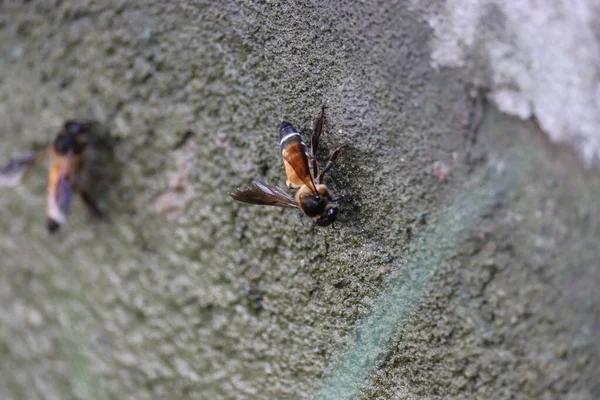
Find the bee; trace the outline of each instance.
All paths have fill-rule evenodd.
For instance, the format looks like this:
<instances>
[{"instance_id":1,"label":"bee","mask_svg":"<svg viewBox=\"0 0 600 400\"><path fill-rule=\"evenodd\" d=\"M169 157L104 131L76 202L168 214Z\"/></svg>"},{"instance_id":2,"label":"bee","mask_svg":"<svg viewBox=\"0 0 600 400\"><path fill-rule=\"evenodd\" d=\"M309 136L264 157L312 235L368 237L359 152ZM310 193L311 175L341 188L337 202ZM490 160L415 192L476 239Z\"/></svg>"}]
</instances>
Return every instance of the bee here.
<instances>
[{"instance_id":1,"label":"bee","mask_svg":"<svg viewBox=\"0 0 600 400\"><path fill-rule=\"evenodd\" d=\"M316 154L318 149L319 141L325 122L325 106L323 106L314 128L311 138L310 154L297 129L289 121L282 121L278 129L280 146L287 179L286 183L289 189L297 189L296 195L292 196L280 188L255 180L250 188L239 189L229 195L234 199L246 203L299 209L319 226L325 227L334 224L340 211L336 202L352 197L350 194L336 195L323 183L325 174L332 168L344 147L343 145L336 148L331 155L324 169L320 172Z\"/></svg>"},{"instance_id":2,"label":"bee","mask_svg":"<svg viewBox=\"0 0 600 400\"><path fill-rule=\"evenodd\" d=\"M27 153L13 159L0 169L0 187L16 186L30 168L36 165L49 156L50 160L50 166L48 174L48 181L46 211L47 220L46 225L49 232L53 233L59 230L60 226L65 224L74 192L80 195L84 203L94 216L102 218L103 214L93 198L83 185L84 161L88 144L88 134L99 125L97 121L77 121L69 120L64 123L63 127L50 146L40 150Z\"/></svg>"}]
</instances>

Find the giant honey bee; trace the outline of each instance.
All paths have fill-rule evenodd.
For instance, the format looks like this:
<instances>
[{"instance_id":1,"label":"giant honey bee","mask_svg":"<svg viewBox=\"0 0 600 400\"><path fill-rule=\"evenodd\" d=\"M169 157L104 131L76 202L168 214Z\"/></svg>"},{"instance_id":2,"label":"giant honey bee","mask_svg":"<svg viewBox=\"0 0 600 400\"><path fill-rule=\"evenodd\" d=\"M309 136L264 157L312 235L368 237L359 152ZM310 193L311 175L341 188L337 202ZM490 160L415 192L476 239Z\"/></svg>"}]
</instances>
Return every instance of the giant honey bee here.
<instances>
[{"instance_id":1,"label":"giant honey bee","mask_svg":"<svg viewBox=\"0 0 600 400\"><path fill-rule=\"evenodd\" d=\"M63 127L49 147L42 150L29 152L13 159L6 165L0 169L0 186L16 186L31 167L41 162L46 156L50 157L50 166L48 174L47 203L46 201L47 230L52 233L56 232L66 221L70 207L73 193L77 192L81 197L84 203L94 216L99 217L103 215L93 198L83 185L84 160L88 144L87 137L90 132L99 125L96 121L85 121L79 122L70 120L65 122Z\"/></svg>"},{"instance_id":2,"label":"giant honey bee","mask_svg":"<svg viewBox=\"0 0 600 400\"><path fill-rule=\"evenodd\" d=\"M337 147L331 155L324 169L320 172L316 154L318 149L319 141L325 122L325 106L323 106L314 128L311 138L311 146L309 154L300 134L292 124L286 121L281 122L279 129L279 141L284 165L287 177L287 185L289 189L298 189L294 197L278 187L254 180L251 187L244 189L239 189L229 195L234 199L246 203L300 209L304 214L313 219L316 225L325 227L334 223L339 213L339 208L335 203L343 199L351 197L351 195L334 195L332 191L323 184L324 176L334 165L344 146Z\"/></svg>"}]
</instances>

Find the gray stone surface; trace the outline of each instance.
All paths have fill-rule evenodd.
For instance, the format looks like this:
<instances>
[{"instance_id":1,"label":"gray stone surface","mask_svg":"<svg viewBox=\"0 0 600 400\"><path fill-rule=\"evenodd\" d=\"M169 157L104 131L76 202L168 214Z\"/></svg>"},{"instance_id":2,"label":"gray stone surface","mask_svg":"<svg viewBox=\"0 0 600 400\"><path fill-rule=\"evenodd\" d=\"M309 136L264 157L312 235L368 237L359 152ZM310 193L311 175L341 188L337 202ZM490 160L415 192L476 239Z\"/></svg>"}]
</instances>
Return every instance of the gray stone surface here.
<instances>
[{"instance_id":1,"label":"gray stone surface","mask_svg":"<svg viewBox=\"0 0 600 400\"><path fill-rule=\"evenodd\" d=\"M600 161L600 134L597 128L600 124L600 2L596 0L559 0L541 3L534 0L515 0L507 1L485 0L447 0L444 9L427 10L428 21L435 33L435 38L432 42L432 62L439 66L473 66L481 62L487 63L490 97L501 110L525 119L535 116L540 125L553 141L559 143L568 143L576 149L587 166L597 165ZM413 1L416 7L422 2Z\"/></svg>"},{"instance_id":2,"label":"gray stone surface","mask_svg":"<svg viewBox=\"0 0 600 400\"><path fill-rule=\"evenodd\" d=\"M99 199L110 219L93 223L77 202L66 227L56 236L47 235L44 225L45 171L37 170L16 190L3 190L0 197L0 398L10 399L265 399L328 398L398 399L453 398L594 399L600 397L599 297L600 190L595 172L582 170L570 149L549 144L535 123L511 119L490 107L476 142L465 131L473 105L468 88L474 83L493 88L493 69L482 57L465 55L465 67L441 68L434 63L439 33L431 23L434 13L448 17L439 2L289 2L103 1L5 1L0 4L0 159L7 159L38 141L50 140L66 117L94 117L104 122L117 142L113 181ZM324 150L345 143L348 147L327 182L337 192L355 192L357 199L343 205L339 230L315 229L298 212L234 204L226 193L257 178L282 185L285 179L276 141L277 124L285 117L307 134L322 103L329 104L329 123L323 139ZM195 134L179 149L172 148L189 129Z\"/></svg>"}]
</instances>

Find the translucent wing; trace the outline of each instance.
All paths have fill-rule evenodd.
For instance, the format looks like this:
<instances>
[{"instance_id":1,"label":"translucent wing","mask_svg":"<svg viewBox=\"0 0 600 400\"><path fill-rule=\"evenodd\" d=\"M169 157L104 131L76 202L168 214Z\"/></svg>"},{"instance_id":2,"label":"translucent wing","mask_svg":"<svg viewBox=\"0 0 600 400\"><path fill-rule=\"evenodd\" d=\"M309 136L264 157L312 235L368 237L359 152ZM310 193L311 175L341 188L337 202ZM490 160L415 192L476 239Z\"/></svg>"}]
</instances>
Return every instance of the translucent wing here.
<instances>
[{"instance_id":1,"label":"translucent wing","mask_svg":"<svg viewBox=\"0 0 600 400\"><path fill-rule=\"evenodd\" d=\"M22 155L21 155L11 160L4 166L0 170L0 187L13 187L19 184L25 174L29 169L31 167L37 163L42 153L38 151L33 151Z\"/></svg>"},{"instance_id":2,"label":"translucent wing","mask_svg":"<svg viewBox=\"0 0 600 400\"><path fill-rule=\"evenodd\" d=\"M49 188L47 206L48 227L51 231L55 231L58 227L66 222L67 217L70 207L73 195L74 187L72 180L74 178L73 165L73 157L71 151L65 161L63 159L56 176L51 170L49 181Z\"/></svg>"},{"instance_id":3,"label":"translucent wing","mask_svg":"<svg viewBox=\"0 0 600 400\"><path fill-rule=\"evenodd\" d=\"M285 150L282 152L282 156L285 161L294 171L299 179L314 192L316 192L316 190L310 170L308 158L305 152L306 151L303 145L299 141L299 147L301 144L302 148L299 150L291 151Z\"/></svg>"},{"instance_id":4,"label":"translucent wing","mask_svg":"<svg viewBox=\"0 0 600 400\"><path fill-rule=\"evenodd\" d=\"M290 195L279 188L259 181L254 181L251 187L244 189L239 189L229 195L234 199L246 203L252 204L267 205L291 208L296 208L298 207L294 198Z\"/></svg>"},{"instance_id":5,"label":"translucent wing","mask_svg":"<svg viewBox=\"0 0 600 400\"><path fill-rule=\"evenodd\" d=\"M66 216L70 208L72 198L73 194L73 186L69 174L62 174L59 179L57 186L55 195L56 201L57 206L61 213Z\"/></svg>"}]
</instances>

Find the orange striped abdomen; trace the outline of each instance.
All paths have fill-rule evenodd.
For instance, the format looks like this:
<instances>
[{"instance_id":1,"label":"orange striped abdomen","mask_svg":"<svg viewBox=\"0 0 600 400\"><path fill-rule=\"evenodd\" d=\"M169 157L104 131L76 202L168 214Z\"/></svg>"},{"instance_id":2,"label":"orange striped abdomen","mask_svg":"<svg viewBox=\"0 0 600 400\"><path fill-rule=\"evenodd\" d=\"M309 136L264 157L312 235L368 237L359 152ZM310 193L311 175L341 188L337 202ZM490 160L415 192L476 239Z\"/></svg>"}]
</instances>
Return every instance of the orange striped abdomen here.
<instances>
[{"instance_id":1,"label":"orange striped abdomen","mask_svg":"<svg viewBox=\"0 0 600 400\"><path fill-rule=\"evenodd\" d=\"M46 212L48 218L59 224L63 224L66 220L66 214L58 208L57 199L57 192L60 179L62 174L68 174L70 182L74 185L77 185L79 180L79 174L82 164L81 156L73 156L70 158L66 156L58 154L53 150L51 153L51 163L48 175L47 203Z\"/></svg>"},{"instance_id":2,"label":"orange striped abdomen","mask_svg":"<svg viewBox=\"0 0 600 400\"><path fill-rule=\"evenodd\" d=\"M299 188L308 182L312 185L312 180L306 146L303 142L299 133L290 122L283 121L279 128L279 137L281 150L287 177L287 186L294 188Z\"/></svg>"}]
</instances>

